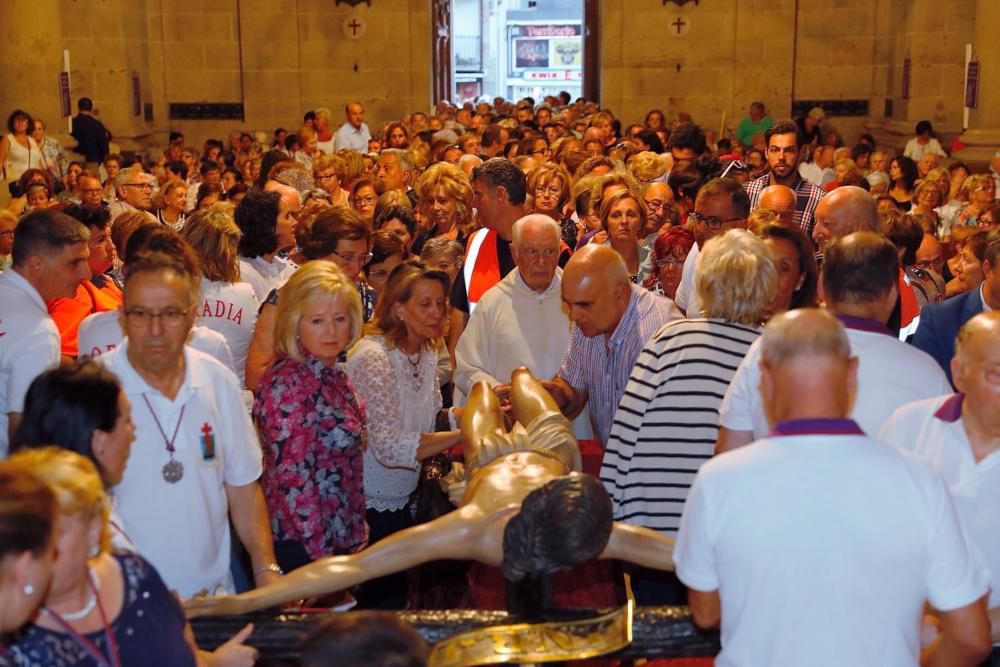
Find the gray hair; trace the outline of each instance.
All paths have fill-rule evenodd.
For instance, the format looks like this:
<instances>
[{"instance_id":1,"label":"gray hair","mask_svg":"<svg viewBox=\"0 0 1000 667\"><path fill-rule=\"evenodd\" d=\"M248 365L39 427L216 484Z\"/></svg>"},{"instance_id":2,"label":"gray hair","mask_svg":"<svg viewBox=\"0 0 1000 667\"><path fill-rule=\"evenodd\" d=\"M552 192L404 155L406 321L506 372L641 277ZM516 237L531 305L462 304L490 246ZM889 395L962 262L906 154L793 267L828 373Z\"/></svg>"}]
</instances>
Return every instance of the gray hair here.
<instances>
[{"instance_id":1,"label":"gray hair","mask_svg":"<svg viewBox=\"0 0 1000 667\"><path fill-rule=\"evenodd\" d=\"M400 168L404 171L413 171L414 167L412 159L407 151L401 149L391 148L381 150L380 156L385 155L391 155L396 157Z\"/></svg>"},{"instance_id":2,"label":"gray hair","mask_svg":"<svg viewBox=\"0 0 1000 667\"><path fill-rule=\"evenodd\" d=\"M542 225L549 228L554 234L558 244L561 240L561 228L557 222L547 215L541 214L530 214L515 221L512 228L512 247L520 247L521 236L525 227L534 224Z\"/></svg>"},{"instance_id":3,"label":"gray hair","mask_svg":"<svg viewBox=\"0 0 1000 667\"><path fill-rule=\"evenodd\" d=\"M721 236L713 238L705 244L698 259L695 277L695 287L703 305L703 315L707 318L718 318L748 326L759 326L765 318L767 308L774 297L777 289L778 276L771 252L762 241L746 230L733 229Z\"/></svg>"}]
</instances>

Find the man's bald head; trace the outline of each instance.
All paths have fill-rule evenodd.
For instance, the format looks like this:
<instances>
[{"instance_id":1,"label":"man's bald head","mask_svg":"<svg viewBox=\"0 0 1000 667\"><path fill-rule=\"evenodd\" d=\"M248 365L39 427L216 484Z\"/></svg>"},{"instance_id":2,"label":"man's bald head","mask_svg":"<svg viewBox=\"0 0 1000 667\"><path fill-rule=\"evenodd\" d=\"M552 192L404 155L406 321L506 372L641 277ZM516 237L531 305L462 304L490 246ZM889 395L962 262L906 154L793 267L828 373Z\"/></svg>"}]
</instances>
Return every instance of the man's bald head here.
<instances>
[{"instance_id":1,"label":"man's bald head","mask_svg":"<svg viewBox=\"0 0 1000 667\"><path fill-rule=\"evenodd\" d=\"M587 280L595 280L603 282L609 285L628 284L628 271L627 266L619 253L608 246L600 244L589 244L574 253L564 268L563 281L572 280L576 281Z\"/></svg>"},{"instance_id":2,"label":"man's bald head","mask_svg":"<svg viewBox=\"0 0 1000 667\"><path fill-rule=\"evenodd\" d=\"M802 308L781 313L770 320L761 339L761 380L760 389L770 424L791 419L820 418L846 418L850 413L856 386L857 361L851 357L850 346L843 326L830 312L817 308Z\"/></svg>"},{"instance_id":3,"label":"man's bald head","mask_svg":"<svg viewBox=\"0 0 1000 667\"><path fill-rule=\"evenodd\" d=\"M603 334L607 339L614 332L631 302L632 290L625 263L619 254L610 247L598 244L589 244L574 253L564 269L561 287L563 300L569 311L570 319L586 337L593 337Z\"/></svg>"},{"instance_id":4,"label":"man's bald head","mask_svg":"<svg viewBox=\"0 0 1000 667\"><path fill-rule=\"evenodd\" d=\"M976 430L984 433L993 438L1000 437L1000 410L995 409L1000 401L1000 311L988 311L975 316L963 325L956 340L955 357L950 361L954 385L964 396L962 411L963 419L975 423Z\"/></svg>"},{"instance_id":5,"label":"man's bald head","mask_svg":"<svg viewBox=\"0 0 1000 667\"><path fill-rule=\"evenodd\" d=\"M812 235L821 251L829 241L857 231L879 231L880 225L876 202L866 190L856 186L842 186L832 191L821 199L815 210L815 225Z\"/></svg>"},{"instance_id":6,"label":"man's bald head","mask_svg":"<svg viewBox=\"0 0 1000 667\"><path fill-rule=\"evenodd\" d=\"M272 180L265 183L264 192L277 192L288 211L293 213L299 211L301 207L301 195L295 188Z\"/></svg>"},{"instance_id":7,"label":"man's bald head","mask_svg":"<svg viewBox=\"0 0 1000 667\"><path fill-rule=\"evenodd\" d=\"M761 192L757 204L757 208L774 211L782 222L789 224L793 223L797 200L794 190L786 186L778 184L774 184L764 188Z\"/></svg>"}]
</instances>

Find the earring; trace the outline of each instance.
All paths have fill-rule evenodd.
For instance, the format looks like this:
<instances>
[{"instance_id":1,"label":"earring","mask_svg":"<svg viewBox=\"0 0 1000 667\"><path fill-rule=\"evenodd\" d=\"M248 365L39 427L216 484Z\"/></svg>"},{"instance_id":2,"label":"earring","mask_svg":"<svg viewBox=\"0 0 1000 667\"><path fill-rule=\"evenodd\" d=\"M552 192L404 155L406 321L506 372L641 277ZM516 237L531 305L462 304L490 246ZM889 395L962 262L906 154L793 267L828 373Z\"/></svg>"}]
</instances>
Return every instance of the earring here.
<instances>
[{"instance_id":1,"label":"earring","mask_svg":"<svg viewBox=\"0 0 1000 667\"><path fill-rule=\"evenodd\" d=\"M91 558L95 558L100 555L101 551L99 545L95 544L91 548L89 556Z\"/></svg>"},{"instance_id":2,"label":"earring","mask_svg":"<svg viewBox=\"0 0 1000 667\"><path fill-rule=\"evenodd\" d=\"M23 593L27 596L31 597L34 593L34 587L30 584L26 584L23 588Z\"/></svg>"}]
</instances>

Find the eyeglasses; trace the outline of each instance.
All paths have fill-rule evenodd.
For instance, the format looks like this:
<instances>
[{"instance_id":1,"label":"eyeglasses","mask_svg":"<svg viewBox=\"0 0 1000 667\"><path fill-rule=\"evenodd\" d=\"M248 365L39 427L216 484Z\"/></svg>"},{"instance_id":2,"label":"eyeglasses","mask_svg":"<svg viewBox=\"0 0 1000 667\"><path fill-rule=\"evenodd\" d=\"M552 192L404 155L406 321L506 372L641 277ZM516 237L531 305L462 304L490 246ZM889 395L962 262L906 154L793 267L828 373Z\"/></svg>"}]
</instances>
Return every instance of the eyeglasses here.
<instances>
[{"instance_id":1,"label":"eyeglasses","mask_svg":"<svg viewBox=\"0 0 1000 667\"><path fill-rule=\"evenodd\" d=\"M371 196L367 197L355 197L353 201L354 201L355 206L364 205L370 205L375 203L377 199L376 197Z\"/></svg>"},{"instance_id":2,"label":"eyeglasses","mask_svg":"<svg viewBox=\"0 0 1000 667\"><path fill-rule=\"evenodd\" d=\"M539 187L535 189L535 195L543 195L548 194L553 196L557 196L561 194L562 189L554 186L548 187Z\"/></svg>"},{"instance_id":3,"label":"eyeglasses","mask_svg":"<svg viewBox=\"0 0 1000 667\"><path fill-rule=\"evenodd\" d=\"M371 252L362 255L352 254L341 254L335 251L332 254L336 255L342 259L346 263L352 263L359 262L363 265L367 265L374 256Z\"/></svg>"},{"instance_id":4,"label":"eyeglasses","mask_svg":"<svg viewBox=\"0 0 1000 667\"><path fill-rule=\"evenodd\" d=\"M447 273L453 269L460 269L463 264L464 258L459 258L454 263L445 261L436 262L430 262L429 264L433 269Z\"/></svg>"},{"instance_id":5,"label":"eyeglasses","mask_svg":"<svg viewBox=\"0 0 1000 667\"><path fill-rule=\"evenodd\" d=\"M734 217L726 219L722 219L717 216L711 216L707 217L699 214L695 211L691 211L688 217L696 223L700 222L705 224L710 229L717 230L722 228L723 224L735 221L743 219L739 217Z\"/></svg>"},{"instance_id":6,"label":"eyeglasses","mask_svg":"<svg viewBox=\"0 0 1000 667\"><path fill-rule=\"evenodd\" d=\"M673 266L679 266L684 265L685 259L671 258L664 258L658 259L655 263L656 267L660 269Z\"/></svg>"},{"instance_id":7,"label":"eyeglasses","mask_svg":"<svg viewBox=\"0 0 1000 667\"><path fill-rule=\"evenodd\" d=\"M551 153L550 149L548 148L540 148L538 149L533 150L528 154L534 155L538 154L547 155Z\"/></svg>"},{"instance_id":8,"label":"eyeglasses","mask_svg":"<svg viewBox=\"0 0 1000 667\"><path fill-rule=\"evenodd\" d=\"M668 202L660 200L645 201L647 208L653 210L657 210L666 208L668 206Z\"/></svg>"},{"instance_id":9,"label":"eyeglasses","mask_svg":"<svg viewBox=\"0 0 1000 667\"><path fill-rule=\"evenodd\" d=\"M316 180L322 181L326 181L338 178L336 174L322 174L318 176L317 176Z\"/></svg>"},{"instance_id":10,"label":"eyeglasses","mask_svg":"<svg viewBox=\"0 0 1000 667\"><path fill-rule=\"evenodd\" d=\"M138 188L142 190L146 190L153 191L153 186L148 183L126 183L122 186L129 187L134 187Z\"/></svg>"},{"instance_id":11,"label":"eyeglasses","mask_svg":"<svg viewBox=\"0 0 1000 667\"><path fill-rule=\"evenodd\" d=\"M191 310L191 307L184 309L179 309L169 308L160 312L154 312L139 308L131 308L125 309L125 314L127 323L136 328L148 328L154 319L160 319L163 326L173 328L181 326L185 323L187 317Z\"/></svg>"}]
</instances>

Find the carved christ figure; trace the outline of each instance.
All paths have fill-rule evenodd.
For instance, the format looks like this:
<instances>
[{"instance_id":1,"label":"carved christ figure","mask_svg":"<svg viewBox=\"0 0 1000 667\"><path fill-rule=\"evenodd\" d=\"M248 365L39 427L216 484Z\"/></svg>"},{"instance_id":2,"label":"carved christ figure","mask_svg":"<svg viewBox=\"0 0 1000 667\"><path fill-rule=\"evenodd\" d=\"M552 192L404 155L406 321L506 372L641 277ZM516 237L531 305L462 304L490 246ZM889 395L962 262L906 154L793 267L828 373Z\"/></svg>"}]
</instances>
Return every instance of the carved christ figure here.
<instances>
[{"instance_id":1,"label":"carved christ figure","mask_svg":"<svg viewBox=\"0 0 1000 667\"><path fill-rule=\"evenodd\" d=\"M511 399L515 426L507 432L499 400L485 382L475 384L460 421L466 470L448 491L458 509L428 523L399 532L356 554L319 559L288 574L274 583L239 595L192 599L184 603L188 616L239 614L345 590L359 583L440 559L466 559L502 567L506 579L513 582L540 577L596 558L625 560L650 569L673 570L673 540L654 531L612 521L610 500L598 479L580 472L580 454L570 426L547 391L525 368L512 374Z\"/></svg>"}]
</instances>

